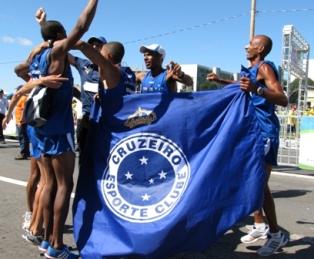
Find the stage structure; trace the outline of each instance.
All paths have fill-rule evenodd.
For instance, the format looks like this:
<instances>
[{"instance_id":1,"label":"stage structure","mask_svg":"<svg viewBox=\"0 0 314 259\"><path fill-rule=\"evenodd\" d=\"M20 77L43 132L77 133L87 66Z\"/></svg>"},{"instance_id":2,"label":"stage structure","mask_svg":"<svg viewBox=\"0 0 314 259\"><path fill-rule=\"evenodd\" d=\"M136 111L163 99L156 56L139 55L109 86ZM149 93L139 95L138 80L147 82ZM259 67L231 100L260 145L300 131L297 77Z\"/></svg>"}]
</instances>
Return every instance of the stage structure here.
<instances>
[{"instance_id":1,"label":"stage structure","mask_svg":"<svg viewBox=\"0 0 314 259\"><path fill-rule=\"evenodd\" d=\"M306 108L307 96L307 86L308 74L309 58L310 46L296 29L293 25L285 25L283 29L282 57L281 70L281 79L286 80L286 92L288 97L291 97L293 94L298 93L297 106L297 111L295 115L289 115L290 106L278 113L281 127L280 128L280 144L278 152L278 163L282 165L299 166L300 162L300 152L302 155L302 146L300 142L301 128L301 120L303 112ZM291 83L295 78L299 79L299 84L297 89L291 88ZM289 126L294 117L294 125L295 129L291 130Z\"/></svg>"},{"instance_id":2,"label":"stage structure","mask_svg":"<svg viewBox=\"0 0 314 259\"><path fill-rule=\"evenodd\" d=\"M285 25L283 29L283 37L282 58L282 62L283 78L287 80L286 90L287 92L287 96L290 97L294 92L290 89L291 77L293 76L296 78L300 79L299 83L298 92L298 112L300 116L306 107L307 95L307 86L308 72L309 60L310 46L296 29L293 25Z\"/></svg>"}]
</instances>

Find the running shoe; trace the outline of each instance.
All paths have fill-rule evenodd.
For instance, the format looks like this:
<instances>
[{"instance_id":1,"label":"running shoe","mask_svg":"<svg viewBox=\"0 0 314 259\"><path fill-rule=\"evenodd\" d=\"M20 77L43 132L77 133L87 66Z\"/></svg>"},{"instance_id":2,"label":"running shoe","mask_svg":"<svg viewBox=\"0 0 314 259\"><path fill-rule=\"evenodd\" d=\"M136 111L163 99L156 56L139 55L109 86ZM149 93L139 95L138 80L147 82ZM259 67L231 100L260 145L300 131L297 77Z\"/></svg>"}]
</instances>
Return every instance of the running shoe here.
<instances>
[{"instance_id":1,"label":"running shoe","mask_svg":"<svg viewBox=\"0 0 314 259\"><path fill-rule=\"evenodd\" d=\"M22 235L22 238L28 242L32 243L34 245L38 245L36 246L40 245L43 239L43 236L41 235L34 235L30 232L26 232L26 233Z\"/></svg>"},{"instance_id":2,"label":"running shoe","mask_svg":"<svg viewBox=\"0 0 314 259\"><path fill-rule=\"evenodd\" d=\"M46 258L52 259L56 259L60 258L65 259L78 259L79 257L79 256L73 253L71 253L67 246L64 246L63 249L59 250L56 249L51 246L49 246L46 253L45 254Z\"/></svg>"},{"instance_id":3,"label":"running shoe","mask_svg":"<svg viewBox=\"0 0 314 259\"><path fill-rule=\"evenodd\" d=\"M48 248L50 245L49 241L45 240L42 240L41 244L38 246L38 249L42 252L44 253L47 252Z\"/></svg>"},{"instance_id":4,"label":"running shoe","mask_svg":"<svg viewBox=\"0 0 314 259\"><path fill-rule=\"evenodd\" d=\"M265 226L264 230L257 229L254 225L251 230L248 234L244 236L240 239L242 243L247 243L245 244L253 243L261 239L267 239L267 235L269 231L269 228L266 224L266 228Z\"/></svg>"},{"instance_id":5,"label":"running shoe","mask_svg":"<svg viewBox=\"0 0 314 259\"><path fill-rule=\"evenodd\" d=\"M258 255L263 256L268 256L272 255L278 251L281 248L287 244L289 240L286 234L284 234L281 230L280 232L280 236L278 237L274 237L274 236L270 234L269 237L269 238L265 244L257 251Z\"/></svg>"}]
</instances>

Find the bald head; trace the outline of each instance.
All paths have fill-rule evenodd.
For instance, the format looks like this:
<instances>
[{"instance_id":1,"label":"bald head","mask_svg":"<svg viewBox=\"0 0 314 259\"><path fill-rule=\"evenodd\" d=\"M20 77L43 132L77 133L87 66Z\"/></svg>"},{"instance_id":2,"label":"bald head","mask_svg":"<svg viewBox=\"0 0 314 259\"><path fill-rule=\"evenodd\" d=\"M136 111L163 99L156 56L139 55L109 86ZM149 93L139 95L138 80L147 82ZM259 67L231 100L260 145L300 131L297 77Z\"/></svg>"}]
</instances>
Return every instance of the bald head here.
<instances>
[{"instance_id":1,"label":"bald head","mask_svg":"<svg viewBox=\"0 0 314 259\"><path fill-rule=\"evenodd\" d=\"M265 35L256 35L255 37L254 35L253 41L257 41L258 42L260 46L264 47L262 52L261 55L263 57L267 56L271 50L272 48L272 42L271 38Z\"/></svg>"}]
</instances>

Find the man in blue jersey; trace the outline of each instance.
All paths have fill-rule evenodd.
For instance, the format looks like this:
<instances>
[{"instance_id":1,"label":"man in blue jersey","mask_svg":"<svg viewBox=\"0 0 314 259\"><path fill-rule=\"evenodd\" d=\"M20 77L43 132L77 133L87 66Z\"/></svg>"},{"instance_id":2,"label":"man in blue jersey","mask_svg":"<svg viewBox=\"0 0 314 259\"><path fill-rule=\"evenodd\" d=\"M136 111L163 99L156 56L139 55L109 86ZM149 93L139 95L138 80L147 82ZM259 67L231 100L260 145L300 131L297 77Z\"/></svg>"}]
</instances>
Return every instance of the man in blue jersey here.
<instances>
[{"instance_id":1,"label":"man in blue jersey","mask_svg":"<svg viewBox=\"0 0 314 259\"><path fill-rule=\"evenodd\" d=\"M90 60L71 55L72 54L68 53L68 60L70 64L76 68L80 76L81 81L80 94L80 99L82 103L82 115L77 121L76 136L77 134L77 141L80 154L80 161L81 161L83 154L89 127L89 119L91 107L94 100L94 95L98 92L99 76L98 66L92 63ZM97 37L95 36L90 38L87 42L94 48L99 52L103 45L107 43L106 39L101 36ZM42 7L37 11L40 12L36 19L39 25L41 26L45 24L47 15L46 11Z\"/></svg>"},{"instance_id":2,"label":"man in blue jersey","mask_svg":"<svg viewBox=\"0 0 314 259\"><path fill-rule=\"evenodd\" d=\"M84 151L86 144L87 137L89 129L90 119L89 121L91 107L94 100L94 95L98 92L99 76L98 66L93 63L87 59L81 58L68 54L68 59L70 64L74 66L77 70L80 76L81 82L80 95L80 99L82 103L82 117L78 118L77 129L76 128L77 139L80 155L80 163L83 158ZM107 43L106 39L101 36L99 37L92 37L87 41L91 46L99 52L103 45Z\"/></svg>"},{"instance_id":3,"label":"man in blue jersey","mask_svg":"<svg viewBox=\"0 0 314 259\"><path fill-rule=\"evenodd\" d=\"M189 86L193 85L193 81L191 77L183 72L180 65L172 61L170 63L167 67L167 69L162 68L162 64L166 54L165 50L158 44L153 44L149 45L140 47L140 52L144 54L144 60L146 68L150 70L146 73L136 73L137 81L141 84L140 93L155 92L163 92L161 93L177 92L177 86L176 81Z\"/></svg>"},{"instance_id":4,"label":"man in blue jersey","mask_svg":"<svg viewBox=\"0 0 314 259\"><path fill-rule=\"evenodd\" d=\"M73 187L73 178L75 154L74 153L74 129L72 112L73 80L67 56L69 51L88 29L92 21L96 11L98 0L88 0L87 4L80 16L75 26L67 36L66 32L62 24L57 21L50 20L41 25L41 33L44 41L50 42L49 47L42 50L32 59L29 67L32 77L39 77L45 75L58 75L60 74L70 79L58 88L50 91L51 98L49 111L50 113L46 123L41 127L35 128L35 132L38 142L38 147L41 152L41 160L43 165L44 173L47 179L47 183L44 187L42 196L43 204L44 226L45 231L44 235L44 239L40 247L48 258L76 258L63 243L63 231L68 212L71 192ZM38 15L43 15L40 11Z\"/></svg>"},{"instance_id":5,"label":"man in blue jersey","mask_svg":"<svg viewBox=\"0 0 314 259\"><path fill-rule=\"evenodd\" d=\"M265 151L265 170L268 176L264 192L264 199L263 208L269 227L265 224L262 209L254 213L254 219L255 223L250 232L241 238L241 242L246 243L251 243L260 239L264 239L268 238L267 242L256 252L261 256L269 256L273 254L288 242L287 236L278 228L274 201L268 185L268 180L272 170L272 166L277 165L277 155L279 144L279 132L280 128L279 121L275 113L275 105L287 106L288 100L278 79L278 73L275 65L271 62L264 60L272 48L272 41L268 36L262 35L256 35L245 48L247 53L247 58L250 63L250 67L246 68L242 67L240 82L240 88L244 91L250 93L251 99L256 111L256 116L261 128L260 134L264 137ZM231 83L231 81L219 79L215 74L212 73L206 78L224 84Z\"/></svg>"},{"instance_id":6,"label":"man in blue jersey","mask_svg":"<svg viewBox=\"0 0 314 259\"><path fill-rule=\"evenodd\" d=\"M89 44L83 41L81 41L76 44L77 48L94 63L98 65L100 78L100 84L103 88L99 91L105 91L111 94L122 96L130 93L130 89L127 87L133 84L134 79L132 75L130 70L125 67L122 67L121 64L125 51L123 44L119 42L113 41L103 45L100 52L96 50ZM100 96L103 94L99 92Z\"/></svg>"}]
</instances>

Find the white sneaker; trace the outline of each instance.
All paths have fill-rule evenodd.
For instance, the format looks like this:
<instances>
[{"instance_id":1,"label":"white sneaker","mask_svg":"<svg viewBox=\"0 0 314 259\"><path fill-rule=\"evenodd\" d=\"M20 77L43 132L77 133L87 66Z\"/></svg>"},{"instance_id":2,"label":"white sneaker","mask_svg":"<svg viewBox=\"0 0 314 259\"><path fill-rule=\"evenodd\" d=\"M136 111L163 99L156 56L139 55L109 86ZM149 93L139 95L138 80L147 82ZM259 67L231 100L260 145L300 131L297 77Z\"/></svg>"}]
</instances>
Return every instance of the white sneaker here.
<instances>
[{"instance_id":1,"label":"white sneaker","mask_svg":"<svg viewBox=\"0 0 314 259\"><path fill-rule=\"evenodd\" d=\"M257 229L254 225L251 230L248 234L244 236L240 239L242 243L247 243L245 244L253 243L261 239L266 239L269 231L269 227L266 225L264 230L261 230Z\"/></svg>"},{"instance_id":2,"label":"white sneaker","mask_svg":"<svg viewBox=\"0 0 314 259\"><path fill-rule=\"evenodd\" d=\"M30 211L26 211L24 215L23 214L24 221L22 225L22 229L27 230L29 229L31 222L32 217L32 213Z\"/></svg>"},{"instance_id":3,"label":"white sneaker","mask_svg":"<svg viewBox=\"0 0 314 259\"><path fill-rule=\"evenodd\" d=\"M278 237L270 236L270 237L264 245L257 251L258 255L263 256L268 256L272 255L276 252L282 247L286 245L288 242L289 241L287 236L282 232L280 230L280 237Z\"/></svg>"},{"instance_id":4,"label":"white sneaker","mask_svg":"<svg viewBox=\"0 0 314 259\"><path fill-rule=\"evenodd\" d=\"M245 225L245 229L249 232L253 230L251 229L253 229L255 225L254 224L252 225ZM264 224L266 225L264 226L269 228L269 225L268 224Z\"/></svg>"}]
</instances>

